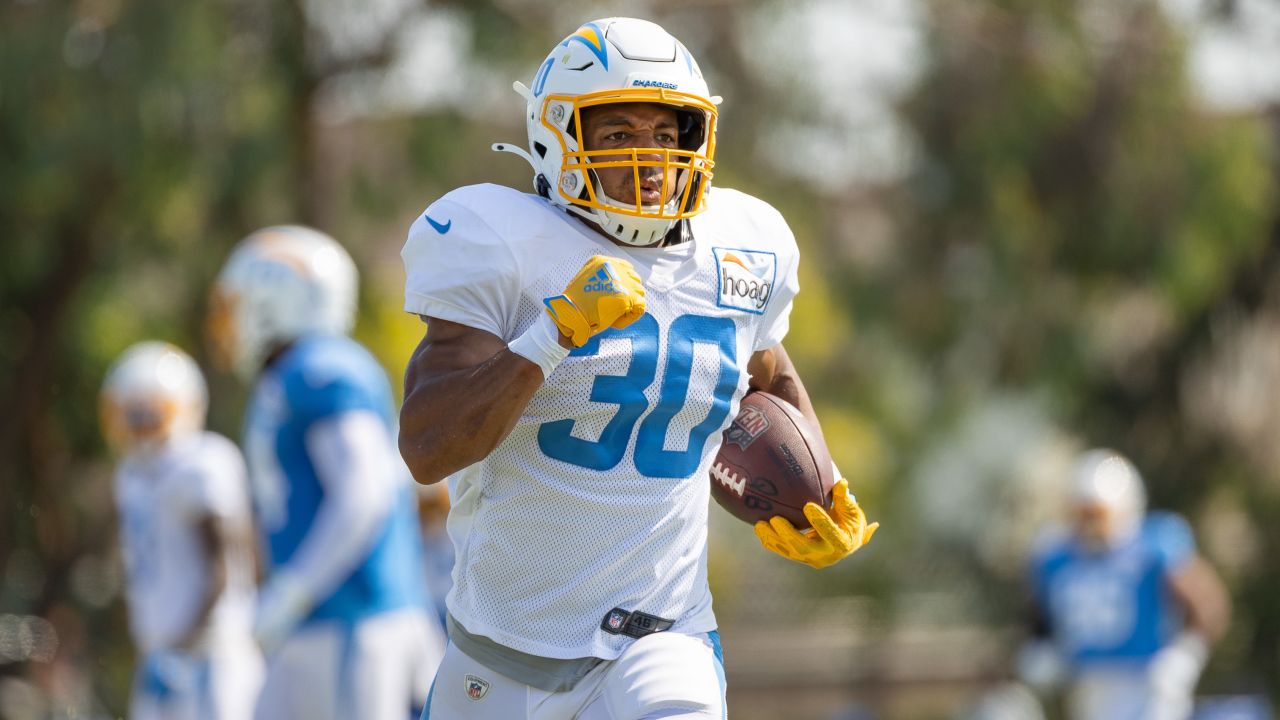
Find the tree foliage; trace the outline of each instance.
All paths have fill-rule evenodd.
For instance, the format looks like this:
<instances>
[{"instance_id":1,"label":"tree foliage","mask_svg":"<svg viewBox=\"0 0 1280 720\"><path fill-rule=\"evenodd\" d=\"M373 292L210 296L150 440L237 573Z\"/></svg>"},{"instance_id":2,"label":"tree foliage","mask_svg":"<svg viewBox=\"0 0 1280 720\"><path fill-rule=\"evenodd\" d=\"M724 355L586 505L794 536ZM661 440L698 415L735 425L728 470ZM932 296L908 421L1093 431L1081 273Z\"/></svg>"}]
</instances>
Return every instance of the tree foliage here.
<instances>
[{"instance_id":1,"label":"tree foliage","mask_svg":"<svg viewBox=\"0 0 1280 720\"><path fill-rule=\"evenodd\" d=\"M914 430L907 446L947 433L1009 394L1034 398L1063 433L1082 445L1112 446L1132 456L1146 476L1154 505L1187 513L1208 538L1225 515L1264 535L1263 546L1274 549L1274 469L1249 462L1227 433L1203 420L1202 397L1189 391L1208 356L1227 341L1215 328L1227 317L1260 317L1279 278L1274 131L1262 116L1213 116L1198 106L1187 77L1186 44L1155 3L1082 3L1066 0L932 5L929 67L905 110L921 144L916 171L901 194L902 251L891 271L865 280L891 300L878 306L876 319L929 370L931 430ZM1240 603L1236 634L1220 659L1224 674L1262 667L1274 677L1275 608L1260 589L1275 592L1280 576L1263 562L1233 579ZM1018 449L1005 447L1005 475L1027 471L1013 464ZM1225 565L1240 550L1211 544ZM987 569L991 598L1007 587ZM1242 488L1224 510L1222 488Z\"/></svg>"}]
</instances>

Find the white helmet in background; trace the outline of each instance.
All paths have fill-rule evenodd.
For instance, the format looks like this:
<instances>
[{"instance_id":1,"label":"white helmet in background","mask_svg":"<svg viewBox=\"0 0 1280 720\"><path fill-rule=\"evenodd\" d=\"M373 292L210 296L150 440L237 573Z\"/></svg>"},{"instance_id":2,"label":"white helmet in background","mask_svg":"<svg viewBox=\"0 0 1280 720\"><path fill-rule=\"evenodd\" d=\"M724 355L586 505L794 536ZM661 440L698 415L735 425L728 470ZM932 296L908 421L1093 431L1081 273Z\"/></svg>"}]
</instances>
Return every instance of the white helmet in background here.
<instances>
[{"instance_id":1,"label":"white helmet in background","mask_svg":"<svg viewBox=\"0 0 1280 720\"><path fill-rule=\"evenodd\" d=\"M112 449L122 453L157 446L176 436L201 430L204 426L207 407L207 389L203 375L191 357L173 345L156 341L147 341L130 346L108 371L100 395L100 417L103 433Z\"/></svg>"},{"instance_id":2,"label":"white helmet in background","mask_svg":"<svg viewBox=\"0 0 1280 720\"><path fill-rule=\"evenodd\" d=\"M527 101L528 152L509 144L494 144L495 150L517 153L533 166L535 190L552 202L596 224L619 242L640 247L659 243L675 222L702 212L712 176L718 97L711 96L697 63L681 43L655 23L631 18L609 18L588 22L556 46L539 67L531 89L518 82L513 86ZM637 148L630 150L584 151L580 111L591 106L632 102L665 104L676 110L680 134L676 148ZM634 198L612 198L605 195L590 166L616 167L660 168L664 179L672 169L676 170L675 192L665 204L642 204L638 186Z\"/></svg>"},{"instance_id":3,"label":"white helmet in background","mask_svg":"<svg viewBox=\"0 0 1280 720\"><path fill-rule=\"evenodd\" d=\"M340 244L327 234L303 226L274 226L255 231L235 247L218 276L212 292L208 330L216 363L246 378L257 373L270 354L280 346L309 334L347 334L353 325L357 296L357 272L351 257Z\"/></svg>"},{"instance_id":4,"label":"white helmet in background","mask_svg":"<svg viewBox=\"0 0 1280 720\"><path fill-rule=\"evenodd\" d=\"M1106 544L1113 544L1133 536L1138 532L1146 509L1146 494L1142 478L1131 462L1117 452L1106 449L1093 449L1082 454L1073 467L1071 485L1072 499L1087 539Z\"/></svg>"}]
</instances>

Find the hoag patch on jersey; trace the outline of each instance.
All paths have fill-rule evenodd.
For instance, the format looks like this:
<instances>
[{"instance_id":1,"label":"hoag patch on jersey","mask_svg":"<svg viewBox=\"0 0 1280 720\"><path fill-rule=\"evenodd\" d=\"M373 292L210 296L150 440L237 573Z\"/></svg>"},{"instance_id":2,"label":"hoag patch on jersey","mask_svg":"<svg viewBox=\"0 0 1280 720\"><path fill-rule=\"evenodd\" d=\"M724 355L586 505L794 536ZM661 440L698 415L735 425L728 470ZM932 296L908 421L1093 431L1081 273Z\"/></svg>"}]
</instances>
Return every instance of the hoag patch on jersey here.
<instances>
[{"instance_id":1,"label":"hoag patch on jersey","mask_svg":"<svg viewBox=\"0 0 1280 720\"><path fill-rule=\"evenodd\" d=\"M755 251L731 248L712 247L718 270L718 293L717 304L721 307L737 309L756 314L763 314L769 302L776 279L777 259L774 253L766 251Z\"/></svg>"}]
</instances>

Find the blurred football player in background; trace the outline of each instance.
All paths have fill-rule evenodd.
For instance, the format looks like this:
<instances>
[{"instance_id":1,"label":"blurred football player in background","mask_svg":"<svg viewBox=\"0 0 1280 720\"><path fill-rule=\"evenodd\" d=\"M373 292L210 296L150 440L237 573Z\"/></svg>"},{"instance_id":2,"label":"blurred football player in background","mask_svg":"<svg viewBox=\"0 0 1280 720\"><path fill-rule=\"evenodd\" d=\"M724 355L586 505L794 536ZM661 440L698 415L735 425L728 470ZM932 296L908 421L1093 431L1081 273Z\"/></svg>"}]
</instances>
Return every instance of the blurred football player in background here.
<instances>
[{"instance_id":1,"label":"blurred football player in background","mask_svg":"<svg viewBox=\"0 0 1280 720\"><path fill-rule=\"evenodd\" d=\"M446 523L450 505L446 484L420 485L418 489L418 505L422 531L425 561L424 569L427 588L437 613L442 629L446 624L446 597L452 586L452 571L454 563L454 553L453 546L447 534Z\"/></svg>"},{"instance_id":2,"label":"blurred football player in background","mask_svg":"<svg viewBox=\"0 0 1280 720\"><path fill-rule=\"evenodd\" d=\"M115 478L115 493L120 519L131 633L140 654L130 705L129 718L244 720L251 717L262 678L262 660L250 634L255 593L250 511L244 461L234 443L204 429L207 396L204 379L194 361L178 348L161 342L143 342L129 348L108 372L101 394L101 419L107 442L122 455Z\"/></svg>"},{"instance_id":3,"label":"blurred football player in background","mask_svg":"<svg viewBox=\"0 0 1280 720\"><path fill-rule=\"evenodd\" d=\"M809 398L782 345L796 291L798 253L792 233L775 209L733 189L710 189L718 103L685 46L658 26L642 20L611 18L587 23L552 49L528 88L515 84L526 103L529 150L501 144L533 165L536 195L490 184L459 188L431 205L412 227L405 247L406 309L427 319L426 335L408 365L400 448L419 483L435 483L451 474L449 530L457 555L448 615L450 642L424 718L722 718L725 714L723 665L706 573L709 466L742 396L751 388L767 390L794 404L818 427ZM784 557L823 568L859 549L873 532L842 479L835 487L833 514L811 503L805 513L816 529L801 533L782 517L756 526L763 545Z\"/></svg>"},{"instance_id":4,"label":"blurred football player in background","mask_svg":"<svg viewBox=\"0 0 1280 720\"><path fill-rule=\"evenodd\" d=\"M425 702L425 693L443 650L443 639L424 589L422 552L412 486L395 446L393 397L383 370L366 350L346 336L354 320L357 286L356 268L346 251L331 237L306 227L285 226L262 229L243 240L233 251L219 275L213 292L209 331L218 357L245 379L257 377L247 413L244 439L257 521L264 540L267 570L253 631L268 656L268 670L257 716L270 720L280 718L401 720Z\"/></svg>"},{"instance_id":5,"label":"blurred football player in background","mask_svg":"<svg viewBox=\"0 0 1280 720\"><path fill-rule=\"evenodd\" d=\"M1039 698L1025 685L1015 682L1007 682L985 693L970 707L958 717L968 720L1045 720L1046 716Z\"/></svg>"},{"instance_id":6,"label":"blurred football player in background","mask_svg":"<svg viewBox=\"0 0 1280 720\"><path fill-rule=\"evenodd\" d=\"M1080 456L1071 473L1073 528L1069 535L1044 538L1031 569L1036 638L1024 647L1017 662L1020 678L1043 692L1064 688L1070 717L1076 720L1184 720L1191 716L1195 688L1212 644L1222 637L1229 623L1230 601L1217 574L1197 552L1191 529L1182 518L1166 512L1146 512L1146 493L1139 473L1125 457L1108 450L1092 450Z\"/></svg>"}]
</instances>

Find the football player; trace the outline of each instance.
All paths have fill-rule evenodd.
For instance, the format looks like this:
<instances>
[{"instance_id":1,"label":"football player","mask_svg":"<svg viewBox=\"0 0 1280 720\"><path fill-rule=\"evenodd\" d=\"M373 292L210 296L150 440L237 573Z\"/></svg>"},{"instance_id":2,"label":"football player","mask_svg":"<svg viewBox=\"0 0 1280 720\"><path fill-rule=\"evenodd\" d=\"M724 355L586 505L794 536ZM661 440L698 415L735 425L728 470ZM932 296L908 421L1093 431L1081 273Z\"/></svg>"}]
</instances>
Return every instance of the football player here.
<instances>
[{"instance_id":1,"label":"football player","mask_svg":"<svg viewBox=\"0 0 1280 720\"><path fill-rule=\"evenodd\" d=\"M451 475L448 529L458 555L448 604L449 644L424 718L721 718L726 714L722 658L706 575L709 466L745 392L756 387L793 402L817 426L812 405L782 345L797 284L798 252L790 229L775 209L750 195L711 186L719 98L711 96L696 61L678 40L648 21L611 17L587 23L554 47L527 86L514 85L525 101L529 148L498 144L534 166L534 195L495 185L464 186L437 200L414 224L402 253L407 272L406 309L428 323L407 370L399 447L419 483L433 483ZM804 510L815 528L801 532L780 517L755 528L767 549L818 568L830 565L861 547L874 532L842 479L835 488L833 515L812 503Z\"/></svg>"},{"instance_id":2,"label":"football player","mask_svg":"<svg viewBox=\"0 0 1280 720\"><path fill-rule=\"evenodd\" d=\"M213 293L209 330L218 358L244 378L256 378L247 413L244 437L256 517L269 567L257 610L253 632L268 655L267 676L257 714L264 719L284 718L400 720L425 702L424 684L428 684L443 651L443 636L425 593L422 552L411 482L396 449L392 393L382 368L366 350L346 336L354 318L357 276L350 255L330 236L302 226L279 226L254 232L235 248L219 274Z\"/></svg>"},{"instance_id":3,"label":"football player","mask_svg":"<svg viewBox=\"0 0 1280 720\"><path fill-rule=\"evenodd\" d=\"M454 563L454 551L445 526L449 507L447 485L419 485L418 508L421 523L425 560L424 571L428 593L437 612L441 628L445 626L445 611L447 594L452 586L452 570Z\"/></svg>"},{"instance_id":4,"label":"football player","mask_svg":"<svg viewBox=\"0 0 1280 720\"><path fill-rule=\"evenodd\" d=\"M1190 528L1182 518L1166 512L1146 512L1145 490L1139 473L1127 459L1113 451L1098 449L1081 454L1072 471L1072 531L1044 538L1032 564L1032 583L1037 637L1023 648L1018 661L1019 676L1031 686L1048 692L1065 683L1070 716L1076 720L1186 720L1192 712L1194 690L1211 646L1226 632L1231 606L1223 585L1211 566L1198 554Z\"/></svg>"},{"instance_id":5,"label":"football player","mask_svg":"<svg viewBox=\"0 0 1280 720\"><path fill-rule=\"evenodd\" d=\"M251 717L262 677L262 660L251 636L254 589L250 512L244 462L234 443L203 428L206 408L206 384L195 362L178 348L163 342L143 342L130 347L109 370L101 394L101 420L109 445L122 455L115 478L115 496L120 517L130 628L140 659L131 696L129 716L135 720L205 718L244 720Z\"/></svg>"}]
</instances>

